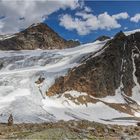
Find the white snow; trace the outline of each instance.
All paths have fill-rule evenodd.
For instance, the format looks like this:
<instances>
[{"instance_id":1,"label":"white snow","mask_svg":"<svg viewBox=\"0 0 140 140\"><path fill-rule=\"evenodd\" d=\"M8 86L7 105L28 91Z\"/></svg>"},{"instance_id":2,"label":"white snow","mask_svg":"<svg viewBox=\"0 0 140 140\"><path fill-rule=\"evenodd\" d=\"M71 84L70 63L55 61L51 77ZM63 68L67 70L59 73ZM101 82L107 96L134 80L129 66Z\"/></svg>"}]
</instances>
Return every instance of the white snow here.
<instances>
[{"instance_id":1,"label":"white snow","mask_svg":"<svg viewBox=\"0 0 140 140\"><path fill-rule=\"evenodd\" d=\"M17 36L13 34L14 35L2 35L0 36L0 40L4 40Z\"/></svg>"},{"instance_id":2,"label":"white snow","mask_svg":"<svg viewBox=\"0 0 140 140\"><path fill-rule=\"evenodd\" d=\"M140 112L135 112L135 116L138 117L140 117Z\"/></svg>"},{"instance_id":3,"label":"white snow","mask_svg":"<svg viewBox=\"0 0 140 140\"><path fill-rule=\"evenodd\" d=\"M43 104L44 104L43 108L48 112L55 115L53 116L55 116L57 120L63 119L62 118L67 121L75 118L76 119L85 119L90 121L94 121L102 123L107 123L114 124L114 121L103 121L105 120L109 120L113 119L114 116L115 118L120 117L131 117L133 116L124 113L120 113L120 112L114 109L113 109L101 102L97 102L96 104L88 103L88 105L78 105L74 104L71 100L69 100L63 96L59 97L57 96L53 96L55 97L46 97L46 99L43 99ZM122 122L120 123L116 121L115 123L119 124L123 124L124 125L131 124L131 122L129 123L124 123ZM113 113L113 116L112 115Z\"/></svg>"},{"instance_id":4,"label":"white snow","mask_svg":"<svg viewBox=\"0 0 140 140\"><path fill-rule=\"evenodd\" d=\"M12 87L8 86L9 87L4 86L6 87L0 87L0 94L1 92L0 97L0 108L2 108L6 106L8 106L6 105L14 101L15 99L16 101L16 98L24 96L26 96L30 95L30 91L27 89L22 88L20 89L21 88L15 89L13 88L15 87L10 86Z\"/></svg>"},{"instance_id":5,"label":"white snow","mask_svg":"<svg viewBox=\"0 0 140 140\"><path fill-rule=\"evenodd\" d=\"M68 94L72 96L73 97L86 96L87 96L87 93L83 92L73 91L67 91L63 94Z\"/></svg>"},{"instance_id":6,"label":"white snow","mask_svg":"<svg viewBox=\"0 0 140 140\"><path fill-rule=\"evenodd\" d=\"M140 32L140 29L134 29L136 30L126 31L123 33L127 36L133 34L137 32Z\"/></svg>"},{"instance_id":7,"label":"white snow","mask_svg":"<svg viewBox=\"0 0 140 140\"><path fill-rule=\"evenodd\" d=\"M120 87L115 91L115 95L113 96L107 96L103 98L100 98L100 100L108 103L125 103L123 96L122 96L120 91Z\"/></svg>"}]
</instances>

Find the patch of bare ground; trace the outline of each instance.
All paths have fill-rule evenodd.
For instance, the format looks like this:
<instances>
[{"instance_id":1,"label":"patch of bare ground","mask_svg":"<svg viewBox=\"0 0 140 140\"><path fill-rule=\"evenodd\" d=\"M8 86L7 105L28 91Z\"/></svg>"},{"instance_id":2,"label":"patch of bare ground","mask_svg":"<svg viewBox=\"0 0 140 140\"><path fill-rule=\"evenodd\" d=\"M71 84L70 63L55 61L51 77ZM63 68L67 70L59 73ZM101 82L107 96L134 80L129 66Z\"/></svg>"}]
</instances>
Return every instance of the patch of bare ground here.
<instances>
[{"instance_id":1,"label":"patch of bare ground","mask_svg":"<svg viewBox=\"0 0 140 140\"><path fill-rule=\"evenodd\" d=\"M99 140L130 140L135 138L135 140L139 140L140 136L140 127L138 126L128 126L110 125L106 125L98 123L86 121L84 120L82 121L70 121L64 122L66 121L61 121L54 123L31 124L24 124L26 123L18 124L14 124L11 126L6 125L8 124L0 124L0 139L50 139L61 140L66 139L70 140L74 139L78 140L83 139L94 140L98 139Z\"/></svg>"}]
</instances>

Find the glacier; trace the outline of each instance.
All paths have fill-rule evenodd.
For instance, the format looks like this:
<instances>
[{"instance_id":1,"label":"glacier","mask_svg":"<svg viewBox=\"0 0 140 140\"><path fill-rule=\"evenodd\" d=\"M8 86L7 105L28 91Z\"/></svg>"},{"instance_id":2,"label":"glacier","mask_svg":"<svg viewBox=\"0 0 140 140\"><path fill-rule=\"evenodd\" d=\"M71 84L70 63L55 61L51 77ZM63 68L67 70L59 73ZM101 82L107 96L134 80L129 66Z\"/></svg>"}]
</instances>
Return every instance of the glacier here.
<instances>
[{"instance_id":1,"label":"glacier","mask_svg":"<svg viewBox=\"0 0 140 140\"><path fill-rule=\"evenodd\" d=\"M105 45L108 40L104 41L96 41L92 43L85 44L74 48L65 49L61 50L39 50L4 51L0 51L0 122L6 122L10 114L12 114L14 118L14 123L34 123L49 122L53 122L61 120L78 120L85 119L90 121L94 121L103 123L118 124L128 125L135 124L135 120L127 120L119 121L121 120L109 121L105 121L113 118L113 116L118 117L131 117L133 116L118 111L108 106L102 102L99 102L95 104L90 103L86 106L87 105L77 105L63 96L59 97L58 95L51 97L46 96L46 93L49 87L54 83L56 78L66 75L69 69L79 66L81 61L87 57L91 54L95 57L101 54L104 50L103 46ZM112 97L107 97L100 100L111 102L114 98L118 102L123 97L119 96ZM72 96L83 96L87 93L79 93L76 91L71 91L68 93ZM45 78L41 84L35 84L39 77Z\"/></svg>"}]
</instances>

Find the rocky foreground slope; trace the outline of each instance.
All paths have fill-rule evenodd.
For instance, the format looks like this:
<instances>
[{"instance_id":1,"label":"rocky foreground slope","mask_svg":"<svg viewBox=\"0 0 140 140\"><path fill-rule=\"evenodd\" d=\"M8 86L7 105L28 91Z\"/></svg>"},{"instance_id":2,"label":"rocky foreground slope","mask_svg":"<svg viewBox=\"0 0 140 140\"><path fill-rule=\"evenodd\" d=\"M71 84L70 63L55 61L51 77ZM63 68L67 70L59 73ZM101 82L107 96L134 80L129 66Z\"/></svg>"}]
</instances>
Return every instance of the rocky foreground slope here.
<instances>
[{"instance_id":1,"label":"rocky foreground slope","mask_svg":"<svg viewBox=\"0 0 140 140\"><path fill-rule=\"evenodd\" d=\"M30 124L24 124L26 123L21 124L17 124L10 126L5 125L7 124L0 124L0 139L26 139L26 140L30 139L34 139L38 140L42 139L57 140L65 140L63 139L72 140L79 140L83 139L90 140L139 140L140 136L140 127L138 126L129 126L109 125L105 125L98 123L86 121L70 121L66 122L62 121L58 121L60 122L52 123Z\"/></svg>"},{"instance_id":2,"label":"rocky foreground slope","mask_svg":"<svg viewBox=\"0 0 140 140\"><path fill-rule=\"evenodd\" d=\"M77 41L70 40L66 40L61 37L52 29L47 25L43 23L38 23L40 24L30 26L30 27L20 32L10 36L0 36L0 50L26 50L43 49L60 49L72 47L78 46L80 43Z\"/></svg>"}]
</instances>

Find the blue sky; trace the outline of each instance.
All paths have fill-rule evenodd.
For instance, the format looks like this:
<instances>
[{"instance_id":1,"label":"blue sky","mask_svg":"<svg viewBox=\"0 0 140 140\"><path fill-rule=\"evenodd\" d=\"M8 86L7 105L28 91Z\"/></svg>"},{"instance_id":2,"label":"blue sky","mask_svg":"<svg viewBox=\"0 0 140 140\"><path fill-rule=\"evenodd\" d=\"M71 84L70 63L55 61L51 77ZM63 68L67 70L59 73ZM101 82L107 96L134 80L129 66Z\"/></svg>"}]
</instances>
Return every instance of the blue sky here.
<instances>
[{"instance_id":1,"label":"blue sky","mask_svg":"<svg viewBox=\"0 0 140 140\"><path fill-rule=\"evenodd\" d=\"M103 35L113 36L115 33L120 31L121 30L125 31L140 28L140 22L134 22L130 21L130 18L134 16L135 14L140 13L140 2L138 1L116 1L85 1L85 6L86 6L92 9L92 11L91 13L97 16L102 13L106 12L110 15L119 14L117 13L127 12L129 16L130 17L126 19L122 19L118 20L118 22L121 26L121 27L108 30L106 29L99 29L91 31L89 34L84 35L80 35L74 30L71 31L66 29L62 26L59 25L59 19L61 14L69 14L73 17L76 12L80 12L83 10L79 9L71 10L72 9L60 10L50 15L48 19L45 20L45 24L46 23L56 31L63 37L67 39L71 39L71 38L75 39L79 39L82 43L89 42L95 40L98 36Z\"/></svg>"},{"instance_id":2,"label":"blue sky","mask_svg":"<svg viewBox=\"0 0 140 140\"><path fill-rule=\"evenodd\" d=\"M116 0L112 1L108 1L104 0L105 1L97 0L99 1L71 0L12 0L0 0L0 34L12 34L20 31L27 28L34 23L44 22L47 24L59 34L66 39L77 39L83 43L94 41L98 36L105 35L112 36L121 30L127 31L140 28L140 1L118 1Z\"/></svg>"}]
</instances>

